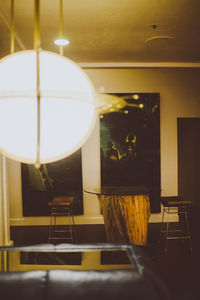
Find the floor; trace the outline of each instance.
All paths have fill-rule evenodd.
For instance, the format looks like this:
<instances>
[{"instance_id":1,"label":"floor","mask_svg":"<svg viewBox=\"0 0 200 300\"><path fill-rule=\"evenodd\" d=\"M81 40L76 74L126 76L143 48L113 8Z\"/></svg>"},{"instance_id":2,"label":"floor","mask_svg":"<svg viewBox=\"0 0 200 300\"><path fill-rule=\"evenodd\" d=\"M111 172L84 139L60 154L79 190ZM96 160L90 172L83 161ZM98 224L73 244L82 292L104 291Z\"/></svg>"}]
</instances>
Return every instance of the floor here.
<instances>
[{"instance_id":1,"label":"floor","mask_svg":"<svg viewBox=\"0 0 200 300\"><path fill-rule=\"evenodd\" d=\"M153 230L149 235L148 244L144 251L153 263L156 269L160 276L169 288L170 292L173 296L173 299L180 300L195 300L200 299L200 278L199 274L200 266L200 256L199 258L200 249L199 245L195 238L191 242L190 244L188 240L168 240L167 254L164 250L164 237L162 233L158 230L157 231ZM191 245L192 247L192 252L191 249Z\"/></svg>"},{"instance_id":2,"label":"floor","mask_svg":"<svg viewBox=\"0 0 200 300\"><path fill-rule=\"evenodd\" d=\"M196 233L196 238L193 239L192 244L192 252L190 249L188 241L181 240L168 242L168 250L166 254L163 250L163 237L160 232L161 224L152 224L149 226L148 239L148 243L146 247L142 247L142 252L149 257L155 267L156 271L168 287L175 300L200 300L200 259L199 255L200 251L200 247L196 241L198 241L198 230ZM48 235L48 226L35 226L33 227L27 227L21 228L13 227L11 230L11 237L14 241L15 245L22 245L42 243L46 243ZM106 242L106 238L104 224L100 225L84 225L76 227L76 233L77 243L99 243Z\"/></svg>"}]
</instances>

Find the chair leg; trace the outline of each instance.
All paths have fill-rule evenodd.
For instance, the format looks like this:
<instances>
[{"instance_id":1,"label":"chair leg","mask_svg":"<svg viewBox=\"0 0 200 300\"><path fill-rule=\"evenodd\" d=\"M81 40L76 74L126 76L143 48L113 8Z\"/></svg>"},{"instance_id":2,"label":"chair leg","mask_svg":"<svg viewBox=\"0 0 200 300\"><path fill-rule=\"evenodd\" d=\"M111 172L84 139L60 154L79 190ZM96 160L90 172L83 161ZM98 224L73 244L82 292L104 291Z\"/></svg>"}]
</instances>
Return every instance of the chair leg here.
<instances>
[{"instance_id":1,"label":"chair leg","mask_svg":"<svg viewBox=\"0 0 200 300\"><path fill-rule=\"evenodd\" d=\"M73 238L72 223L72 216L69 208L68 212L68 216L69 226L70 235L72 243L73 243Z\"/></svg>"},{"instance_id":2,"label":"chair leg","mask_svg":"<svg viewBox=\"0 0 200 300\"><path fill-rule=\"evenodd\" d=\"M162 220L162 232L164 232L164 220L165 208L163 207Z\"/></svg>"},{"instance_id":3,"label":"chair leg","mask_svg":"<svg viewBox=\"0 0 200 300\"><path fill-rule=\"evenodd\" d=\"M190 251L192 251L191 236L189 222L188 220L187 207L184 207L185 217L187 230L187 234L189 239Z\"/></svg>"},{"instance_id":4,"label":"chair leg","mask_svg":"<svg viewBox=\"0 0 200 300\"><path fill-rule=\"evenodd\" d=\"M53 220L54 216L53 218L53 212L51 208L50 222L49 233L48 238L48 240L49 242L52 237L53 225Z\"/></svg>"},{"instance_id":5,"label":"chair leg","mask_svg":"<svg viewBox=\"0 0 200 300\"><path fill-rule=\"evenodd\" d=\"M75 223L73 212L71 208L70 212L71 211L72 225L72 227L73 231L72 229L73 233L73 241L76 242L76 238L75 225L74 227Z\"/></svg>"},{"instance_id":6,"label":"chair leg","mask_svg":"<svg viewBox=\"0 0 200 300\"><path fill-rule=\"evenodd\" d=\"M167 246L168 239L168 236L169 228L168 215L167 217L166 231L165 240L165 247L164 250L166 254L167 252L168 247L167 249L168 244Z\"/></svg>"}]
</instances>

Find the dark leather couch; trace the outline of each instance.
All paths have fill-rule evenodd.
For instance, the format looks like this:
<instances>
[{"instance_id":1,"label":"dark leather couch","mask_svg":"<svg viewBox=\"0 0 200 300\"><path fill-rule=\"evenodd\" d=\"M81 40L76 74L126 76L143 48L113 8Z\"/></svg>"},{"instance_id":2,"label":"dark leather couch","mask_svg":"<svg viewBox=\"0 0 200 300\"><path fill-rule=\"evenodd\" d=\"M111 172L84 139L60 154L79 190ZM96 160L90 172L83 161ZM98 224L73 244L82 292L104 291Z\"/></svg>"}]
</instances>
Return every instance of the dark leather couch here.
<instances>
[{"instance_id":1,"label":"dark leather couch","mask_svg":"<svg viewBox=\"0 0 200 300\"><path fill-rule=\"evenodd\" d=\"M149 261L137 247L127 246L123 246L130 250L132 261L136 267L129 270L111 270L99 271L91 270L87 271L65 270L56 270L17 272L0 272L0 299L12 300L16 298L22 300L64 300L68 299L79 300L87 299L96 300L119 300L139 299L158 300L165 300L169 299L168 292L165 286L162 282L159 277L153 269ZM91 247L91 245L71 246L67 245L49 246L44 245L41 247L61 247L59 248L74 247L78 248L87 247ZM111 247L114 245L101 245L101 249ZM33 246L29 249L39 249L41 246ZM11 248L14 249L28 249L27 248ZM7 247L2 250L10 251ZM99 247L96 245L93 247Z\"/></svg>"}]
</instances>

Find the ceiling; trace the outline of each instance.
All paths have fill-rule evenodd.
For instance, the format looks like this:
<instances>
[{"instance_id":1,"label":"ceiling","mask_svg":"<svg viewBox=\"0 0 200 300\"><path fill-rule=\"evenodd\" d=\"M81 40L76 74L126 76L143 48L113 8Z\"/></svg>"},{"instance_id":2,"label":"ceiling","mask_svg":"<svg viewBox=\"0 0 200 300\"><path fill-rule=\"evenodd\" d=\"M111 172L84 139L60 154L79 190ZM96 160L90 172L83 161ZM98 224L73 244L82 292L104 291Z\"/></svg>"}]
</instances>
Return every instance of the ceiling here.
<instances>
[{"instance_id":1,"label":"ceiling","mask_svg":"<svg viewBox=\"0 0 200 300\"><path fill-rule=\"evenodd\" d=\"M63 0L64 28L64 36L71 42L64 50L64 55L78 63L130 63L153 62L188 62L196 63L200 62L200 0L164 0ZM33 30L34 8L34 0L15 0L15 51L33 48ZM58 46L54 45L54 41L59 35L59 0L41 0L41 45L43 49L58 52ZM10 0L0 0L0 58L10 53Z\"/></svg>"}]
</instances>

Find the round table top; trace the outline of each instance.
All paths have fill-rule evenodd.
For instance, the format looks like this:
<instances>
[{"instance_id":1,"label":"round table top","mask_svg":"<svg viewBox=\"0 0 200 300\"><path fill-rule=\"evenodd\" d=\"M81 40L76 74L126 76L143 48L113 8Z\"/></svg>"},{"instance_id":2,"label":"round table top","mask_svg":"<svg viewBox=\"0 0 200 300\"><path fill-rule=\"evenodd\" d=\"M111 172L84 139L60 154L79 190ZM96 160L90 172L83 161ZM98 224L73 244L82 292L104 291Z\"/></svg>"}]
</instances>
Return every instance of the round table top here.
<instances>
[{"instance_id":1,"label":"round table top","mask_svg":"<svg viewBox=\"0 0 200 300\"><path fill-rule=\"evenodd\" d=\"M84 192L91 194L102 195L124 196L127 195L148 195L149 193L147 187L141 186L102 186L104 187L96 188L88 188L84 189Z\"/></svg>"}]
</instances>

